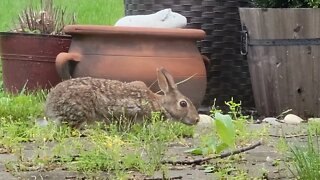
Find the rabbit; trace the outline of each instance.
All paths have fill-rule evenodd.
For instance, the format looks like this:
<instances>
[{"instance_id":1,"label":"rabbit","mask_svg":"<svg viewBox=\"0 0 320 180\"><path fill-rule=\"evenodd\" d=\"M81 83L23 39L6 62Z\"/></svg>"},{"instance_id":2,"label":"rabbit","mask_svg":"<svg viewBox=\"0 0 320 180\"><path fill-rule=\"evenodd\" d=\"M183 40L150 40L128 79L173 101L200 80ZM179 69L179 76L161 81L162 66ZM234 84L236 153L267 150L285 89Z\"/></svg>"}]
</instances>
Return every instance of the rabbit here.
<instances>
[{"instance_id":1,"label":"rabbit","mask_svg":"<svg viewBox=\"0 0 320 180\"><path fill-rule=\"evenodd\" d=\"M120 19L116 22L115 26L120 26L141 27L162 28L183 28L187 25L187 21L186 17L185 17L180 14L174 12L169 8L168 8L149 15L136 15L126 16Z\"/></svg>"},{"instance_id":2,"label":"rabbit","mask_svg":"<svg viewBox=\"0 0 320 180\"><path fill-rule=\"evenodd\" d=\"M74 128L81 128L84 123L89 124L96 121L103 120L110 124L113 117L118 117L124 114L128 117L134 117L134 122L139 122L146 116L151 116L151 112L161 112L166 118L178 121L188 125L193 125L197 124L200 118L198 113L195 107L190 100L186 97L178 90L173 78L165 68L157 69L157 81L163 95L154 93L148 88L144 82L140 81L135 81L127 83L116 80L112 80L87 77L76 78L64 81L60 83L50 91L46 99L45 110L46 117L59 124L63 122Z\"/></svg>"}]
</instances>

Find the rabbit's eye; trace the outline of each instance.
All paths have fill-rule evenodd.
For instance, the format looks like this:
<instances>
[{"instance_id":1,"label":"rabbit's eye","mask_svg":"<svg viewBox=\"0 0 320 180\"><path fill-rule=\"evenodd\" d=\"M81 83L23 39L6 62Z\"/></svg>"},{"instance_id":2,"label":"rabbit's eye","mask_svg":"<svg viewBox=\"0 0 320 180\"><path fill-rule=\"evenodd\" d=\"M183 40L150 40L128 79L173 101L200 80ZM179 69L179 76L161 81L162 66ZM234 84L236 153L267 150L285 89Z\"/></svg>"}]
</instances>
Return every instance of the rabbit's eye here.
<instances>
[{"instance_id":1,"label":"rabbit's eye","mask_svg":"<svg viewBox=\"0 0 320 180\"><path fill-rule=\"evenodd\" d=\"M181 102L179 103L181 107L187 107L188 103L184 100L181 100L183 101L179 101Z\"/></svg>"}]
</instances>

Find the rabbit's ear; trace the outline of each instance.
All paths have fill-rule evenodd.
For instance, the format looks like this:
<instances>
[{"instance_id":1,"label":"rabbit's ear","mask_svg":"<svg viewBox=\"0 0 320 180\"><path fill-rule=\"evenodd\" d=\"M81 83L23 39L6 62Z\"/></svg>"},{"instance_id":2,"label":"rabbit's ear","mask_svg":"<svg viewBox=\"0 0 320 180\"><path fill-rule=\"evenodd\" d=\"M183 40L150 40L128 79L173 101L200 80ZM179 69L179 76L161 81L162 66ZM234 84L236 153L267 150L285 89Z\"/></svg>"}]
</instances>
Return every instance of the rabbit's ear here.
<instances>
[{"instance_id":1,"label":"rabbit's ear","mask_svg":"<svg viewBox=\"0 0 320 180\"><path fill-rule=\"evenodd\" d=\"M157 72L158 84L162 92L163 91L165 93L171 92L172 91L176 89L177 89L177 87L175 83L173 78L168 71L163 68L161 68L157 70Z\"/></svg>"}]
</instances>

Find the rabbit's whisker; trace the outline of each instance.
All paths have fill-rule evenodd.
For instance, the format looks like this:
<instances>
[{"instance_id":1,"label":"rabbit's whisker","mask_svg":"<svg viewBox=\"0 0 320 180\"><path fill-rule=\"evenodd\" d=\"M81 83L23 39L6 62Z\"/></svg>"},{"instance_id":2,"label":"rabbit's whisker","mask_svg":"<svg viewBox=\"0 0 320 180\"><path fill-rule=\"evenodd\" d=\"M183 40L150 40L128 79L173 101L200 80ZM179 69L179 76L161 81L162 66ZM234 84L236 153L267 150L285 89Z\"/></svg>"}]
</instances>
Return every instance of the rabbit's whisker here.
<instances>
[{"instance_id":1,"label":"rabbit's whisker","mask_svg":"<svg viewBox=\"0 0 320 180\"><path fill-rule=\"evenodd\" d=\"M175 84L178 85L179 85L184 83L191 79L198 74L196 73L194 74L193 75L189 77L184 80L183 80L179 82Z\"/></svg>"},{"instance_id":2,"label":"rabbit's whisker","mask_svg":"<svg viewBox=\"0 0 320 180\"><path fill-rule=\"evenodd\" d=\"M156 79L154 82L153 80L153 82L148 88L150 89L157 81Z\"/></svg>"},{"instance_id":3,"label":"rabbit's whisker","mask_svg":"<svg viewBox=\"0 0 320 180\"><path fill-rule=\"evenodd\" d=\"M191 76L175 84L178 85L182 84L188 81L193 78L193 77L197 75L197 73L196 73ZM162 91L160 90L155 93L158 94Z\"/></svg>"}]
</instances>

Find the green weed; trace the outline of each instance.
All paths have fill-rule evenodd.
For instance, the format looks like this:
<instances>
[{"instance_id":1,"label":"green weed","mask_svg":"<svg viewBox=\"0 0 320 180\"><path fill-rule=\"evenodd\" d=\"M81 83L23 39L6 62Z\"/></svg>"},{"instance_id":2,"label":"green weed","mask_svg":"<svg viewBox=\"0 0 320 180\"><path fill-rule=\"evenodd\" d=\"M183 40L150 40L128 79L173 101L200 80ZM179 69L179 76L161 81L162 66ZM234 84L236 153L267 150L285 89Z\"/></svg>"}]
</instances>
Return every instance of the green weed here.
<instances>
[{"instance_id":1,"label":"green weed","mask_svg":"<svg viewBox=\"0 0 320 180\"><path fill-rule=\"evenodd\" d=\"M96 177L103 172L107 173L113 178L117 178L126 176L128 171L138 171L147 175L151 175L162 167L161 162L163 155L167 148L167 143L178 140L182 137L193 135L193 127L188 126L178 123L163 121L160 115L155 113L152 117L149 123L135 124L132 128L125 131L119 131L118 125L107 125L102 123L98 123L90 127L81 133L66 126L57 126L53 123L49 123L46 127L35 126L34 122L18 121L12 121L4 118L0 128L0 146L7 148L9 152L16 154L19 158L17 162L13 163L8 163L8 169L12 171L45 170L49 170L58 167L63 167L67 169L83 172L88 177ZM26 159L24 156L24 142L32 143L33 151L32 159Z\"/></svg>"},{"instance_id":2,"label":"green weed","mask_svg":"<svg viewBox=\"0 0 320 180\"><path fill-rule=\"evenodd\" d=\"M258 136L253 136L253 132L248 131L247 124L252 118L250 120L249 116L244 116L241 111L241 103L237 103L232 99L225 104L229 107L229 111L227 114L223 114L223 112L215 107L214 104L211 110L211 115L214 119L213 127L211 133L206 134L201 136L200 143L199 147L185 151L198 155L206 154L219 153L227 149L235 148L236 144L242 144L243 142L247 142Z\"/></svg>"},{"instance_id":3,"label":"green weed","mask_svg":"<svg viewBox=\"0 0 320 180\"><path fill-rule=\"evenodd\" d=\"M294 146L290 148L292 153L293 162L293 166L295 170L296 171L291 171L295 177L297 177L300 179L308 179L313 180L320 179L320 170L319 172L320 166L320 158L319 153L320 155L319 147L320 149L319 143L319 139L318 135L314 138L310 133L308 137L308 142L306 146L299 146L301 147Z\"/></svg>"},{"instance_id":4,"label":"green weed","mask_svg":"<svg viewBox=\"0 0 320 180\"><path fill-rule=\"evenodd\" d=\"M87 150L80 153L78 158L76 158L74 162L69 163L71 169L74 169L87 174L95 174L102 171L116 177L123 176L129 170L139 171L140 172L148 175L152 175L157 170L161 167L161 161L163 154L167 148L166 142L177 140L180 136L184 136L186 134L179 134L182 132L174 130L181 128L181 124L177 124L168 122L152 121L151 123L139 124L134 125L131 130L124 132L119 132L117 126L110 125L107 132L100 124L98 128L95 128L85 132L88 139L87 142L89 142ZM190 131L186 131L189 135ZM190 127L186 127L188 130Z\"/></svg>"},{"instance_id":5,"label":"green weed","mask_svg":"<svg viewBox=\"0 0 320 180\"><path fill-rule=\"evenodd\" d=\"M31 121L35 119L33 118L43 117L43 105L45 98L46 93L44 92L39 92L31 94L21 94L18 96L16 96L3 92L0 91L0 117L3 117L12 120L17 121L21 120L26 121Z\"/></svg>"},{"instance_id":6,"label":"green weed","mask_svg":"<svg viewBox=\"0 0 320 180\"><path fill-rule=\"evenodd\" d=\"M234 166L235 160L227 159L221 159L214 164L210 165L206 165L204 166L205 170L204 171L208 173L212 173L215 175L216 179L227 179L240 180L244 180L249 179L248 177L248 173Z\"/></svg>"},{"instance_id":7,"label":"green weed","mask_svg":"<svg viewBox=\"0 0 320 180\"><path fill-rule=\"evenodd\" d=\"M288 144L285 138L280 138L277 143L276 146L277 151L281 153L286 154L288 152L289 148Z\"/></svg>"},{"instance_id":8,"label":"green weed","mask_svg":"<svg viewBox=\"0 0 320 180\"><path fill-rule=\"evenodd\" d=\"M315 135L320 135L320 122L318 118L313 118L315 119L309 119L308 124L308 130L310 134Z\"/></svg>"}]
</instances>

